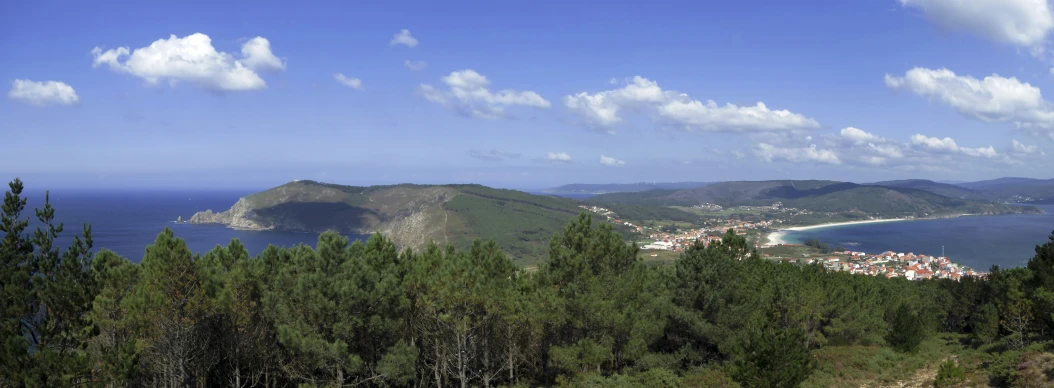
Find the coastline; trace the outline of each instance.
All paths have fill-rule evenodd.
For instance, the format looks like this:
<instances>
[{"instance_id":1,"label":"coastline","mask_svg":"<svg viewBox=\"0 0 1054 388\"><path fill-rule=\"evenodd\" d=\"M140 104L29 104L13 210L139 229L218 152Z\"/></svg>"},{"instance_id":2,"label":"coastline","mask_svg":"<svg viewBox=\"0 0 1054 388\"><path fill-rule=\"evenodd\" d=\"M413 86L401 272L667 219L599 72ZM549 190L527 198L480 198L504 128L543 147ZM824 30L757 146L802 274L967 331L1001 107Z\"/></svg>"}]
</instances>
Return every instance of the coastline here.
<instances>
[{"instance_id":1,"label":"coastline","mask_svg":"<svg viewBox=\"0 0 1054 388\"><path fill-rule=\"evenodd\" d=\"M786 244L788 243L783 238L789 231L800 231L824 228L842 226L863 224L880 223L904 221L908 221L912 219L900 218L895 218L893 219L877 219L856 221L840 222L826 223L814 225L792 227L778 230L770 233L766 236L768 240L764 247L769 247Z\"/></svg>"}]
</instances>

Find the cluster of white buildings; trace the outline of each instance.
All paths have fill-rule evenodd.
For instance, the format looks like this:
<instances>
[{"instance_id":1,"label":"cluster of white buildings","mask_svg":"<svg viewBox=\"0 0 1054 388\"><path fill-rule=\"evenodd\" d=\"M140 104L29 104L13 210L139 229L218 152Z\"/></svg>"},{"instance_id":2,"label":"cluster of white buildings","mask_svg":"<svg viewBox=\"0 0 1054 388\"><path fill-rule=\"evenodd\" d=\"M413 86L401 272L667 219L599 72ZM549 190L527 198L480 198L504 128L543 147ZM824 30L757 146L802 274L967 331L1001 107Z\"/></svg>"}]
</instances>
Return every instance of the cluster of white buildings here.
<instances>
[{"instance_id":1,"label":"cluster of white buildings","mask_svg":"<svg viewBox=\"0 0 1054 388\"><path fill-rule=\"evenodd\" d=\"M939 257L923 255L916 255L912 253L898 253L890 251L875 255L871 255L861 252L854 252L846 251L840 256L806 260L806 264L820 263L830 270L842 271L857 274L862 274L874 276L901 277L911 280L942 278L959 280L964 276L983 277L984 273L977 272L969 268L953 262L946 257Z\"/></svg>"}]
</instances>

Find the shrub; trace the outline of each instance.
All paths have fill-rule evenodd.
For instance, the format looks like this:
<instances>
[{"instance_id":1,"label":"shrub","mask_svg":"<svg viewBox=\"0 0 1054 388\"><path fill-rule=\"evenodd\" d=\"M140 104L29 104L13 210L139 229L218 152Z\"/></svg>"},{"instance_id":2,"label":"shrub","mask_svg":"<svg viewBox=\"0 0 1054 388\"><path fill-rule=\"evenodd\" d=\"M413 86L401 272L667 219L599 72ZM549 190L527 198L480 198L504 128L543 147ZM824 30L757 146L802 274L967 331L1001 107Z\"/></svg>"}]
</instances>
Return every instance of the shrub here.
<instances>
[{"instance_id":1,"label":"shrub","mask_svg":"<svg viewBox=\"0 0 1054 388\"><path fill-rule=\"evenodd\" d=\"M948 360L940 365L936 378L934 382L934 387L939 388L952 387L965 382L965 371L953 360Z\"/></svg>"}]
</instances>

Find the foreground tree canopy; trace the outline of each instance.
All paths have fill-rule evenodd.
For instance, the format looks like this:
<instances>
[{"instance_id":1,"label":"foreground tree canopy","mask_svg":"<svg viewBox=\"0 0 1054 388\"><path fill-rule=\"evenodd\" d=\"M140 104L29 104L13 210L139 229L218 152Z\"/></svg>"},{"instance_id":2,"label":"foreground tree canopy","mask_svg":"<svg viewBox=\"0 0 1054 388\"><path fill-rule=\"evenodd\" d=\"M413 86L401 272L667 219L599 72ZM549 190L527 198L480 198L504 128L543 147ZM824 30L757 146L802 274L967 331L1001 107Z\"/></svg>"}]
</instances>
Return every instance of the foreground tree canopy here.
<instances>
[{"instance_id":1,"label":"foreground tree canopy","mask_svg":"<svg viewBox=\"0 0 1054 388\"><path fill-rule=\"evenodd\" d=\"M71 246L60 250L53 243L64 227L55 223L55 210L47 203L34 214L42 226L30 234L22 182L14 180L5 194L0 222L0 310L0 386L414 386L712 386L793 387L808 378L816 364L812 353L827 346L886 346L909 353L935 332L965 333L984 343L1000 340L1019 347L1054 328L1054 234L1025 268L994 269L987 279L911 281L825 271L822 267L763 261L741 237L729 231L718 244L691 246L671 267L644 264L635 245L626 243L620 234L582 214L551 240L548 259L533 273L517 267L491 242L477 241L467 252L433 244L421 251L401 251L381 234L356 243L331 232L320 235L317 246L271 247L253 258L236 239L203 255L194 254L169 228L161 232L137 265L105 249L93 254L90 226L84 226Z\"/></svg>"}]
</instances>

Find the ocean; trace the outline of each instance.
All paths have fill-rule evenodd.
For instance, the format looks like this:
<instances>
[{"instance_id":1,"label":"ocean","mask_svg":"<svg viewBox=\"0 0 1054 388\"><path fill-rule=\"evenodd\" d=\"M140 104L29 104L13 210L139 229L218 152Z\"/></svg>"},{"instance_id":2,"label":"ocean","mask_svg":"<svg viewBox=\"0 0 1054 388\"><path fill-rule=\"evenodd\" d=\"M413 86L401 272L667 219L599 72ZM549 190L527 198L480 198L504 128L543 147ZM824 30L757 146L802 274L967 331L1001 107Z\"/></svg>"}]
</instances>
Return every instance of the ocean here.
<instances>
[{"instance_id":1,"label":"ocean","mask_svg":"<svg viewBox=\"0 0 1054 388\"><path fill-rule=\"evenodd\" d=\"M226 245L232 238L238 238L253 255L260 253L270 244L287 247L303 243L315 246L318 234L269 231L247 231L230 229L220 225L195 225L175 222L178 216L188 220L195 212L205 210L224 211L250 191L222 191L218 192L164 191L78 192L76 191L52 191L51 202L56 209L56 218L65 224L65 230L60 237L61 246L66 246L81 229L81 222L91 222L93 227L94 250L109 249L135 262L141 261L147 247L165 227L172 228L177 237L184 239L192 251L203 254L218 245ZM940 255L942 247L951 259L978 270L986 270L995 264L1005 267L1022 266L1033 256L1035 245L1044 243L1054 229L1054 205L1039 205L1047 213L1037 215L970 216L948 219L911 221L853 225L788 232L782 239L793 244L812 238L834 245L841 245L856 251L873 252L893 251L932 255ZM43 195L31 192L24 216L36 220L32 209L43 204ZM352 240L369 238L365 235L347 235Z\"/></svg>"},{"instance_id":2,"label":"ocean","mask_svg":"<svg viewBox=\"0 0 1054 388\"><path fill-rule=\"evenodd\" d=\"M59 237L60 247L68 246L75 235L80 233L82 223L91 223L95 252L106 248L134 262L139 262L145 253L145 249L165 227L171 228L177 237L184 239L193 252L203 254L218 245L225 245L235 238L239 239L253 255L259 254L270 244L287 247L304 243L315 247L318 234L269 231L250 231L230 229L220 225L197 225L175 222L178 216L187 221L195 212L210 209L214 211L225 211L241 197L252 192L127 191L119 192L76 192L59 190L52 191L50 201L55 210L56 219L64 224L64 231ZM23 196L28 198L27 208L21 216L36 221L33 208L43 206L43 193L31 193ZM346 235L352 240L367 239L369 235ZM31 221L30 231L39 224Z\"/></svg>"},{"instance_id":3,"label":"ocean","mask_svg":"<svg viewBox=\"0 0 1054 388\"><path fill-rule=\"evenodd\" d=\"M814 238L833 246L843 246L850 250L871 253L878 253L886 251L932 255L940 255L943 251L951 260L981 271L986 271L993 265L1004 267L1024 266L1035 253L1035 246L1046 242L1054 229L1054 205L1037 205L1046 212L1038 215L967 216L945 219L906 221L838 226L800 231L787 231L782 240L790 243L800 243L807 239Z\"/></svg>"}]
</instances>

